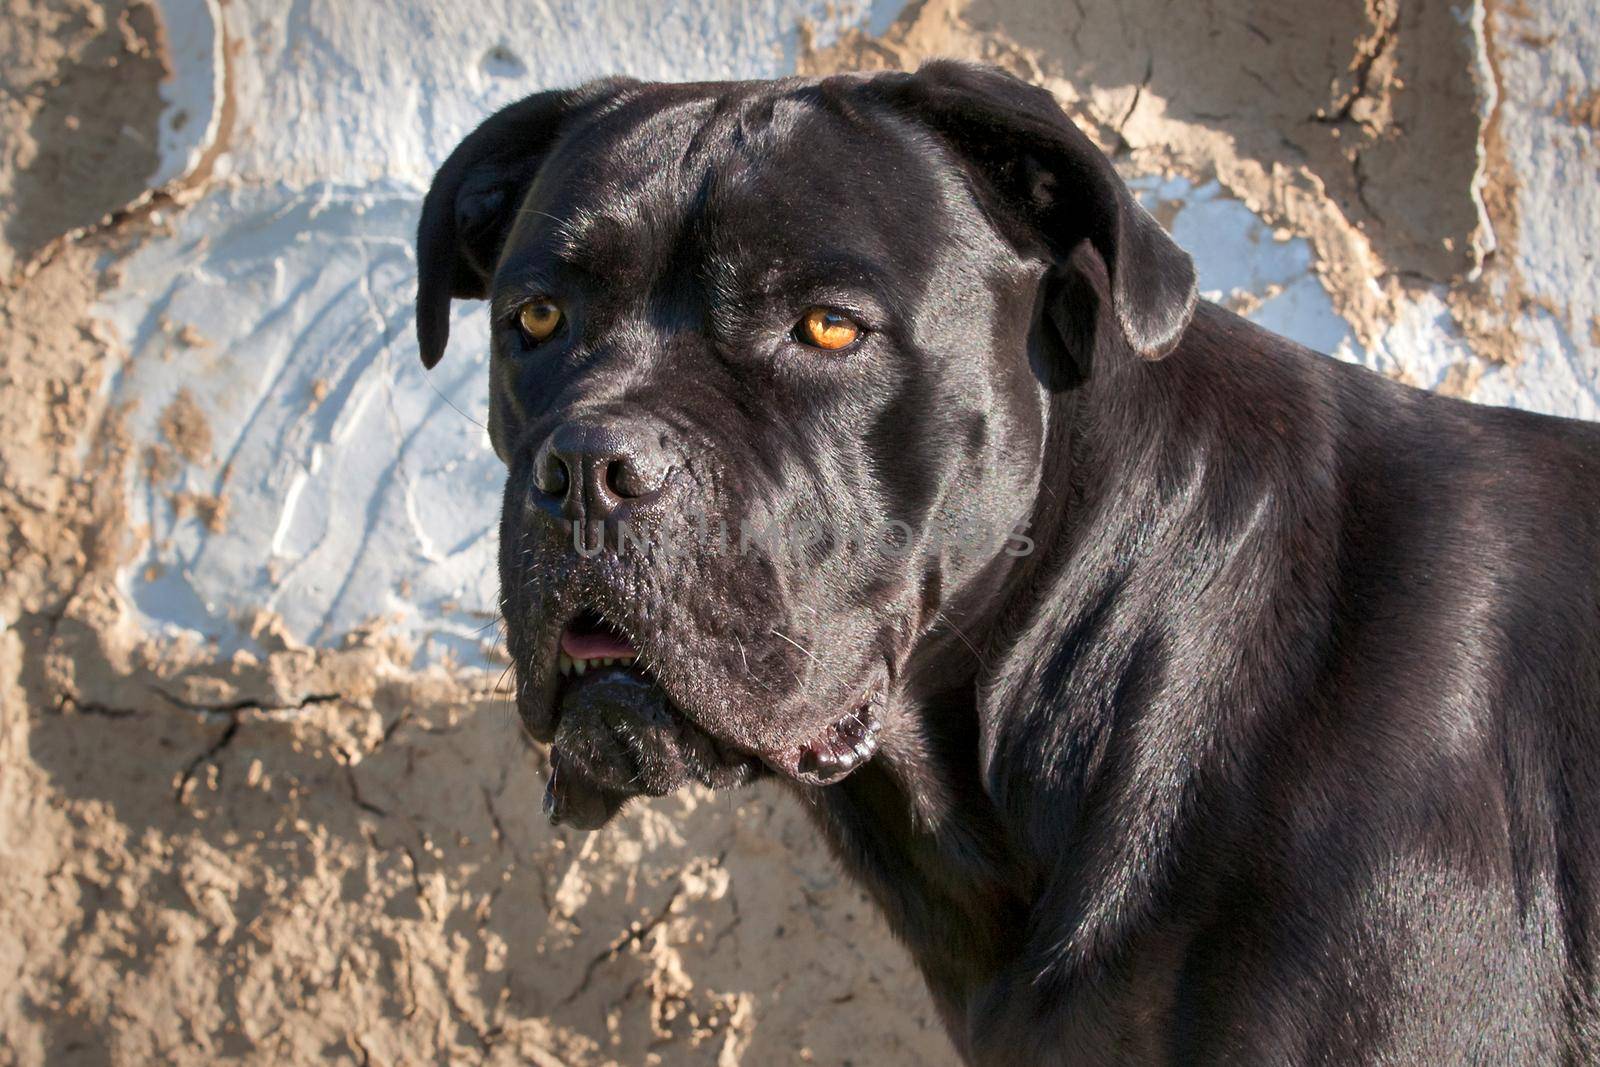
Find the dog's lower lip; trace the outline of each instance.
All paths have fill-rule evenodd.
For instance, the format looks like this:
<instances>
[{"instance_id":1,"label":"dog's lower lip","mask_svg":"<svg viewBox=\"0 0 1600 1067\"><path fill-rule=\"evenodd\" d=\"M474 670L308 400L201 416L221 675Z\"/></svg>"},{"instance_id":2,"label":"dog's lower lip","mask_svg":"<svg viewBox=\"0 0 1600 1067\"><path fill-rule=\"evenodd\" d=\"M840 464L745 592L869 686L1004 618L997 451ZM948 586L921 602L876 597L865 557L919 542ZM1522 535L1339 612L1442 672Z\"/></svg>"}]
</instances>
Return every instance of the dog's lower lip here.
<instances>
[{"instance_id":1,"label":"dog's lower lip","mask_svg":"<svg viewBox=\"0 0 1600 1067\"><path fill-rule=\"evenodd\" d=\"M798 776L818 784L826 784L843 777L871 759L878 747L881 722L869 703L841 717L820 733L800 747L795 767Z\"/></svg>"}]
</instances>

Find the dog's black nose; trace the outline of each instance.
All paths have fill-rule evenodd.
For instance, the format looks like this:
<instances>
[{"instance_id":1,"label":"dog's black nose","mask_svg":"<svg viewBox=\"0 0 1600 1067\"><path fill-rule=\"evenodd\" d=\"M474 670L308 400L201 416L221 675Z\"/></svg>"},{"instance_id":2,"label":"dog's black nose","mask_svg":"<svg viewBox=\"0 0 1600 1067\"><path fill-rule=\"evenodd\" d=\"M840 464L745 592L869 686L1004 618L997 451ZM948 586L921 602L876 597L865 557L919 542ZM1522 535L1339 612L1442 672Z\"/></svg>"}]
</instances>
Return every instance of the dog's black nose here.
<instances>
[{"instance_id":1,"label":"dog's black nose","mask_svg":"<svg viewBox=\"0 0 1600 1067\"><path fill-rule=\"evenodd\" d=\"M595 421L569 421L558 428L544 441L535 458L534 480L540 492L553 503L559 503L565 517L590 522L611 518L623 505L653 497L663 485L670 470L667 458L659 443L659 434L649 429Z\"/></svg>"}]
</instances>

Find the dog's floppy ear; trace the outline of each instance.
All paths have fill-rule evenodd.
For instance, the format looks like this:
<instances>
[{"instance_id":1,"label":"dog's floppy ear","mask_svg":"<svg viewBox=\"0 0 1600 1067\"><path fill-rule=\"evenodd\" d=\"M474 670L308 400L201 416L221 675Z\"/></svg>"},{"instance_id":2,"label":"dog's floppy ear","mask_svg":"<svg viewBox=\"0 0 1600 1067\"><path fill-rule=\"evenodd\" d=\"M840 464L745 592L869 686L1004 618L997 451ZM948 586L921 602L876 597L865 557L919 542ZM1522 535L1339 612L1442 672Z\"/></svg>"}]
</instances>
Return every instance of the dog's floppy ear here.
<instances>
[{"instance_id":1,"label":"dog's floppy ear","mask_svg":"<svg viewBox=\"0 0 1600 1067\"><path fill-rule=\"evenodd\" d=\"M418 288L416 303L417 331L422 362L430 370L442 356L448 340L450 303L454 299L482 299L488 295L488 286L516 211L551 147L576 113L634 83L624 78L589 83L577 89L536 93L502 109L481 124L458 145L438 171L424 200L417 236Z\"/></svg>"},{"instance_id":2,"label":"dog's floppy ear","mask_svg":"<svg viewBox=\"0 0 1600 1067\"><path fill-rule=\"evenodd\" d=\"M1174 347L1191 319L1198 294L1192 261L1137 202L1105 156L1065 114L1050 93L994 68L946 60L925 63L916 73L879 74L865 83L869 92L937 133L965 166L994 221L1013 244L1030 251L1043 246L1057 265L1057 276L1068 270L1074 249L1086 239L1105 264L1116 322L1127 345L1145 359L1159 359Z\"/></svg>"}]
</instances>

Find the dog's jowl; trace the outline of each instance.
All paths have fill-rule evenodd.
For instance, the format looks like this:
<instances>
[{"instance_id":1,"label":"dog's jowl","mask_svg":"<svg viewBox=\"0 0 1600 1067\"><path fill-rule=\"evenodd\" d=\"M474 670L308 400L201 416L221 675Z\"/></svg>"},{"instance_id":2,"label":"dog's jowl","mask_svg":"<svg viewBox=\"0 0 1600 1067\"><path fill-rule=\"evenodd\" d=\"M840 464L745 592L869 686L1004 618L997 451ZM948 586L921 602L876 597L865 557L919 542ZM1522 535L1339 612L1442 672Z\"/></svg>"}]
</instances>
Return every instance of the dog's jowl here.
<instances>
[{"instance_id":1,"label":"dog's jowl","mask_svg":"<svg viewBox=\"0 0 1600 1067\"><path fill-rule=\"evenodd\" d=\"M425 200L418 239L418 329L425 364L444 356L452 299L486 299L492 322L490 437L508 471L501 526L502 604L526 730L551 748L547 813L568 826L599 828L634 796L781 778L914 954L956 1046L972 1064L1227 1063L1577 1063L1600 1055L1600 428L1431 396L1301 348L1196 297L1193 266L1046 93L992 70L939 62L915 72L767 82L666 85L614 80L528 97L491 117L452 153Z\"/></svg>"}]
</instances>

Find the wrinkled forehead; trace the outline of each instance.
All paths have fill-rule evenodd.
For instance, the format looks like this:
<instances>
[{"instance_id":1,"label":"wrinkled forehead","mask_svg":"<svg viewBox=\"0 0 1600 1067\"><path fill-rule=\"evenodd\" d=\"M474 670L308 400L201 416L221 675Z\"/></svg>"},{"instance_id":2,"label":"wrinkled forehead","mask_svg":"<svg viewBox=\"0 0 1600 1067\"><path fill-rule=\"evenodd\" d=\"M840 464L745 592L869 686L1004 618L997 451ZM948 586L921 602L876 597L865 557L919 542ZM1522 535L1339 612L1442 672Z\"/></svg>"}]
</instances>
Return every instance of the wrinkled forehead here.
<instances>
[{"instance_id":1,"label":"wrinkled forehead","mask_svg":"<svg viewBox=\"0 0 1600 1067\"><path fill-rule=\"evenodd\" d=\"M565 137L531 189L514 240L584 268L660 270L663 257L683 265L686 257L737 266L826 250L839 259L858 259L914 274L925 270L940 218L962 195L960 183L927 138L895 117L854 107L839 92L804 83L737 83L720 87L666 86L622 103Z\"/></svg>"}]
</instances>

